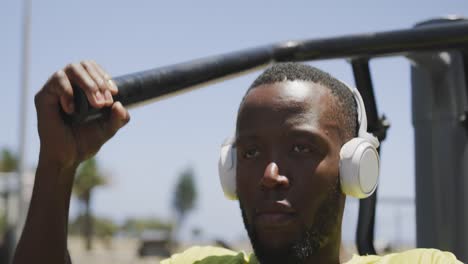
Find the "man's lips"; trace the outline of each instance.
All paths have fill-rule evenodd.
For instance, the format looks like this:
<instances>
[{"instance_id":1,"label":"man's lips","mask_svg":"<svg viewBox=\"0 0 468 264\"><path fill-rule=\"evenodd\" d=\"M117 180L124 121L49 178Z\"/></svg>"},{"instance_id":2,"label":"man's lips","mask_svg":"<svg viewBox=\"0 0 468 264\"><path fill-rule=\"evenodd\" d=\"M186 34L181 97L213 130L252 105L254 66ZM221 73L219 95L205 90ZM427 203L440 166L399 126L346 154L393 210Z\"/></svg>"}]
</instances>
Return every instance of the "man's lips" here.
<instances>
[{"instance_id":1,"label":"man's lips","mask_svg":"<svg viewBox=\"0 0 468 264\"><path fill-rule=\"evenodd\" d=\"M255 213L255 223L261 227L270 228L276 228L288 225L294 220L297 214L296 212L287 201L277 201L275 202L262 204L262 206L258 207Z\"/></svg>"}]
</instances>

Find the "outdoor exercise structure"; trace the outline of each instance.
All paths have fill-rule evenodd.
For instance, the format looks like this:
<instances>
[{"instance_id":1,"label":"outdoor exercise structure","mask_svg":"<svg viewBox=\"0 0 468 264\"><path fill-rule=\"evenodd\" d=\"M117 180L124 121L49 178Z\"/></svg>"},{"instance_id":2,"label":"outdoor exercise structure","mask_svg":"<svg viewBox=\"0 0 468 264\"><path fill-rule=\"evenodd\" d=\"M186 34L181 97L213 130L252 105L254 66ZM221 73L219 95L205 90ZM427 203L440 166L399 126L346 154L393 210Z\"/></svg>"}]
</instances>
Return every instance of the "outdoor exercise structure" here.
<instances>
[{"instance_id":1,"label":"outdoor exercise structure","mask_svg":"<svg viewBox=\"0 0 468 264\"><path fill-rule=\"evenodd\" d=\"M415 140L416 219L417 247L428 247L451 251L462 261L468 261L468 191L468 139L468 21L461 18L444 18L423 22L410 29L298 41L290 41L209 57L113 78L120 92L114 99L129 107L170 96L232 77L267 66L272 63L287 61L310 61L342 58L350 61L355 80L355 85L362 95L367 110L368 130L376 135L380 141L384 141L389 124L379 112L376 103L369 65L371 59L378 57L403 56L411 60L412 102L412 112ZM377 191L370 198L360 200L358 224L356 234L356 243L360 254L375 254L374 244L374 226ZM98 110L90 108L85 96L80 89L75 89L75 103L77 114L65 117L69 123L84 122L107 115L108 110Z\"/></svg>"},{"instance_id":2,"label":"outdoor exercise structure","mask_svg":"<svg viewBox=\"0 0 468 264\"><path fill-rule=\"evenodd\" d=\"M415 140L416 194L416 214L417 246L436 248L453 252L461 261L468 261L468 195L465 191L468 186L468 22L460 18L433 19L420 23L411 29L299 41L290 41L196 60L118 77L114 79L120 92L114 99L125 105L130 106L171 95L263 67L275 62L320 60L341 58L350 60L357 88L362 95L367 110L368 130L376 135L381 142L385 139L388 122L379 114L374 95L369 64L369 60L376 57L397 56L407 57L411 62L412 92L412 109ZM358 224L356 234L356 243L360 254L376 254L373 243L374 237L374 226L377 197L375 192L371 197L360 201ZM76 90L75 94L82 94L76 98L77 114L68 120L72 122L83 122L105 115L106 111L100 111L90 108L83 93Z\"/></svg>"}]
</instances>

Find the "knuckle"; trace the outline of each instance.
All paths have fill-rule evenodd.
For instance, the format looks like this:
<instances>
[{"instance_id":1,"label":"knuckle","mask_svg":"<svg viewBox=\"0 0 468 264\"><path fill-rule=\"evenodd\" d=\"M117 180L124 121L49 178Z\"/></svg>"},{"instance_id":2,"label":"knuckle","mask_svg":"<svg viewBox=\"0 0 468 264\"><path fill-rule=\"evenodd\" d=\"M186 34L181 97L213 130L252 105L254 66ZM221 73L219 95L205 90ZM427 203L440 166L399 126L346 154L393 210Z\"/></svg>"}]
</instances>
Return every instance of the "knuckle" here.
<instances>
[{"instance_id":1,"label":"knuckle","mask_svg":"<svg viewBox=\"0 0 468 264\"><path fill-rule=\"evenodd\" d=\"M65 71L68 71L73 68L73 63L68 63L70 64L67 64L64 68Z\"/></svg>"},{"instance_id":2,"label":"knuckle","mask_svg":"<svg viewBox=\"0 0 468 264\"><path fill-rule=\"evenodd\" d=\"M55 81L60 81L66 77L64 76L66 76L64 71L63 70L59 70L57 71L53 74L51 79Z\"/></svg>"},{"instance_id":3,"label":"knuckle","mask_svg":"<svg viewBox=\"0 0 468 264\"><path fill-rule=\"evenodd\" d=\"M98 85L93 81L94 82L90 82L88 85L88 88L92 90L93 91L95 91L99 89Z\"/></svg>"},{"instance_id":4,"label":"knuckle","mask_svg":"<svg viewBox=\"0 0 468 264\"><path fill-rule=\"evenodd\" d=\"M78 72L79 64L75 63L71 63L69 64L65 67L65 71L68 72L72 73L76 73Z\"/></svg>"},{"instance_id":5,"label":"knuckle","mask_svg":"<svg viewBox=\"0 0 468 264\"><path fill-rule=\"evenodd\" d=\"M87 68L87 70L91 68L91 61L89 60L84 60L80 63L86 70Z\"/></svg>"}]
</instances>

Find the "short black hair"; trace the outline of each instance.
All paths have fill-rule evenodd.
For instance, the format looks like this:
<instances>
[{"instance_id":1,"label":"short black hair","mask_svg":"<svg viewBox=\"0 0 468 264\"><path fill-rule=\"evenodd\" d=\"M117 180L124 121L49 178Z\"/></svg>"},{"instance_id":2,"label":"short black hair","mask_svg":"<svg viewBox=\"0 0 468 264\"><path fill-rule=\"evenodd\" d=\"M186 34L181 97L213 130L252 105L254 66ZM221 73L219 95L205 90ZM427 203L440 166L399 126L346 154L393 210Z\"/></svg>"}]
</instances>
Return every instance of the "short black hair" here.
<instances>
[{"instance_id":1,"label":"short black hair","mask_svg":"<svg viewBox=\"0 0 468 264\"><path fill-rule=\"evenodd\" d=\"M253 89L262 85L288 81L307 81L321 84L329 89L334 97L337 99L339 112L337 118L343 122L344 130L344 135L347 139L356 137L358 128L357 105L354 96L350 90L345 84L324 71L309 65L291 62L287 62L283 63L277 63L268 68L259 76L255 80L246 92L242 101L243 102L246 95Z\"/></svg>"}]
</instances>

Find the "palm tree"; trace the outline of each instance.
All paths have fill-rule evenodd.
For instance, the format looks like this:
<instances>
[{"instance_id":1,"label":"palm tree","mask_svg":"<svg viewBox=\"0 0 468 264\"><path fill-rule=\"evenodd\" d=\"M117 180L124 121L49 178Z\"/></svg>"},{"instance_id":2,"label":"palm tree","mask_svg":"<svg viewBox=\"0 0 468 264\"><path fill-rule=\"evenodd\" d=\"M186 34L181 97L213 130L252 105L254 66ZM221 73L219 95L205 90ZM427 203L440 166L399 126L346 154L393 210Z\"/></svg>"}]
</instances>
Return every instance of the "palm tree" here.
<instances>
[{"instance_id":1,"label":"palm tree","mask_svg":"<svg viewBox=\"0 0 468 264\"><path fill-rule=\"evenodd\" d=\"M180 230L180 227L184 221L189 211L194 209L197 198L197 193L195 181L195 174L193 168L189 167L184 171L180 174L179 179L175 187L172 205L176 214L176 228Z\"/></svg>"},{"instance_id":2,"label":"palm tree","mask_svg":"<svg viewBox=\"0 0 468 264\"><path fill-rule=\"evenodd\" d=\"M85 244L88 251L92 249L92 243L93 225L91 207L92 193L96 187L106 185L107 181L105 177L99 169L95 158L92 158L82 163L76 175L73 190L74 194L82 204L81 214L83 217L83 222L82 231L85 238Z\"/></svg>"}]
</instances>

